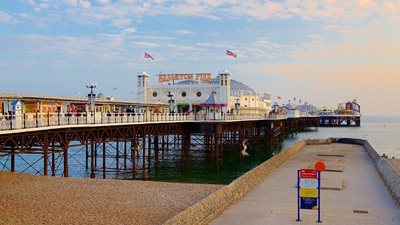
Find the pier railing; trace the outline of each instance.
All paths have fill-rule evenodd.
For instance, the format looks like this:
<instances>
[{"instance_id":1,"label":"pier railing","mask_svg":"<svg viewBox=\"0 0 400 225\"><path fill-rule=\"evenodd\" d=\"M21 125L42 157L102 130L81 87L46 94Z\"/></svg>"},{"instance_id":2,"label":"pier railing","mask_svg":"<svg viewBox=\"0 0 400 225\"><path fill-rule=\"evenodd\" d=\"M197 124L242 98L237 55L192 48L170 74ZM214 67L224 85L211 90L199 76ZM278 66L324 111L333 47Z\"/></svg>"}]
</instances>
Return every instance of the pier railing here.
<instances>
[{"instance_id":1,"label":"pier railing","mask_svg":"<svg viewBox=\"0 0 400 225\"><path fill-rule=\"evenodd\" d=\"M264 119L268 118L275 119L285 119L287 116L280 115L270 116L266 115L250 114L218 113L204 113L200 114L188 113L128 113L101 113L97 112L95 113L85 112L83 113L26 113L18 115L0 115L0 130L11 130L31 128L55 126L68 125L93 124L110 124L131 123L154 122L183 121L211 121L215 120L224 121L258 119Z\"/></svg>"}]
</instances>

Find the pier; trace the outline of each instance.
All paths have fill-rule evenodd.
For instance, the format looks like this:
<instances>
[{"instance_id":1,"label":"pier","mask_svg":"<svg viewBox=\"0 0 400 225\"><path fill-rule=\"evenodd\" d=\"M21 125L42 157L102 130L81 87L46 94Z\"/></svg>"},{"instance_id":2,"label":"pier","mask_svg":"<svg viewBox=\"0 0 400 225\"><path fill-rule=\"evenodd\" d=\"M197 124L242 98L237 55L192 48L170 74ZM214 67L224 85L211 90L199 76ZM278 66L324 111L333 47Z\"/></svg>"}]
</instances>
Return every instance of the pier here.
<instances>
[{"instance_id":1,"label":"pier","mask_svg":"<svg viewBox=\"0 0 400 225\"><path fill-rule=\"evenodd\" d=\"M246 138L248 148L257 151L270 148L283 142L284 136L304 129L317 128L319 119L315 117L289 119L283 118L264 118L253 115L191 115L179 114L149 115L118 115L109 117L92 117L88 118L76 116L66 116L61 120L57 117L43 117L39 120L32 121L19 129L0 131L0 167L2 171L22 172L29 171L35 174L69 177L70 160L72 160L89 173L91 178L99 177L105 178L111 174L124 174L133 179L147 179L149 174L158 172L160 162L166 158L172 152L180 157L173 158L185 169L189 167L193 152L200 151L206 154L208 160L214 163L217 169L223 162L223 154L228 153L237 154L238 157L242 157L241 153L243 142ZM29 161L24 158L28 155L36 157L34 161ZM84 157L76 157L79 151ZM17 159L24 163L16 163Z\"/></svg>"}]
</instances>

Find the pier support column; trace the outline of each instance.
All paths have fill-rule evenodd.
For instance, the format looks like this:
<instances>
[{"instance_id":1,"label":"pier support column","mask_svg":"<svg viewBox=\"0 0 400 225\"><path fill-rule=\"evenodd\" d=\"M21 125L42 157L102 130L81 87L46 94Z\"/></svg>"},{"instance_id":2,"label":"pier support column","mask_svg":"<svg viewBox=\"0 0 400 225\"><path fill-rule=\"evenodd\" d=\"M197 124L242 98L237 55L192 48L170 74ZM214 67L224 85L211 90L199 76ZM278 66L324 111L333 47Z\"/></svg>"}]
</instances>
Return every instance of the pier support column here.
<instances>
[{"instance_id":1,"label":"pier support column","mask_svg":"<svg viewBox=\"0 0 400 225\"><path fill-rule=\"evenodd\" d=\"M103 160L102 170L103 172L103 179L107 178L106 177L106 142L107 141L103 140L102 152Z\"/></svg>"},{"instance_id":2,"label":"pier support column","mask_svg":"<svg viewBox=\"0 0 400 225\"><path fill-rule=\"evenodd\" d=\"M190 133L185 132L182 136L182 152L181 154L182 166L185 171L189 166L190 153L191 135Z\"/></svg>"},{"instance_id":3,"label":"pier support column","mask_svg":"<svg viewBox=\"0 0 400 225\"><path fill-rule=\"evenodd\" d=\"M53 140L52 142L51 151L52 151L51 156L51 167L52 175L50 176L55 176L56 172L55 169L56 171L55 156L55 152L54 154L55 149L55 145Z\"/></svg>"},{"instance_id":4,"label":"pier support column","mask_svg":"<svg viewBox=\"0 0 400 225\"><path fill-rule=\"evenodd\" d=\"M67 145L62 148L64 148L63 151L64 171L64 177L69 177L68 164L68 145L66 144Z\"/></svg>"},{"instance_id":5,"label":"pier support column","mask_svg":"<svg viewBox=\"0 0 400 225\"><path fill-rule=\"evenodd\" d=\"M118 173L119 171L119 142L117 139L116 144L116 169Z\"/></svg>"},{"instance_id":6,"label":"pier support column","mask_svg":"<svg viewBox=\"0 0 400 225\"><path fill-rule=\"evenodd\" d=\"M146 180L146 135L143 135L142 142L143 143L142 146L143 147L142 152L142 180Z\"/></svg>"},{"instance_id":7,"label":"pier support column","mask_svg":"<svg viewBox=\"0 0 400 225\"><path fill-rule=\"evenodd\" d=\"M158 174L158 170L159 158L159 136L155 135L154 138L154 155L155 169L155 173Z\"/></svg>"},{"instance_id":8,"label":"pier support column","mask_svg":"<svg viewBox=\"0 0 400 225\"><path fill-rule=\"evenodd\" d=\"M11 157L11 172L15 172L15 146L13 146L15 145L11 146L11 154L12 152Z\"/></svg>"},{"instance_id":9,"label":"pier support column","mask_svg":"<svg viewBox=\"0 0 400 225\"><path fill-rule=\"evenodd\" d=\"M48 136L46 132L44 136L43 153L43 162L44 176L47 176L48 174L48 151L49 145Z\"/></svg>"},{"instance_id":10,"label":"pier support column","mask_svg":"<svg viewBox=\"0 0 400 225\"><path fill-rule=\"evenodd\" d=\"M91 155L90 153L91 161L91 172L90 176L91 178L95 178L95 166L94 157L95 159L94 154L94 148L95 148L93 140L91 140Z\"/></svg>"}]
</instances>

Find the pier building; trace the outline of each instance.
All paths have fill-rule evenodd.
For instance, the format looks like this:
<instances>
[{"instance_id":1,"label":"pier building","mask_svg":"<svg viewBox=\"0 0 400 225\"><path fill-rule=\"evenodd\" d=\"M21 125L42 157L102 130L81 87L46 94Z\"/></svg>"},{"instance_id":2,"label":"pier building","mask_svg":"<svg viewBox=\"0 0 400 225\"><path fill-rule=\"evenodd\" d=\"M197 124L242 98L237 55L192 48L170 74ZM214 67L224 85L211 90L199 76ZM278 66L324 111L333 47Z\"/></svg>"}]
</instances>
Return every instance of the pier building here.
<instances>
[{"instance_id":1,"label":"pier building","mask_svg":"<svg viewBox=\"0 0 400 225\"><path fill-rule=\"evenodd\" d=\"M169 104L169 111L178 113L192 112L196 113L201 112L217 112L243 114L254 114L263 115L268 114L271 110L271 98L269 94L264 94L261 96L249 86L239 81L232 79L232 75L228 70L224 69L218 73L217 77L213 78L211 73L197 73L165 74L163 73L157 74L158 84L150 85L150 76L144 72L138 74L137 99L141 101L149 101Z\"/></svg>"},{"instance_id":2,"label":"pier building","mask_svg":"<svg viewBox=\"0 0 400 225\"><path fill-rule=\"evenodd\" d=\"M88 98L82 97L51 96L24 94L0 94L0 115L3 115L19 113L23 114L38 113L40 114L45 113L51 113L86 112L90 111L90 107ZM104 113L110 112L115 113L135 112L139 113L144 110L157 112L158 111L163 111L168 105L161 102L134 101L124 100L117 100L112 97L101 97L96 99L94 109L95 112Z\"/></svg>"}]
</instances>

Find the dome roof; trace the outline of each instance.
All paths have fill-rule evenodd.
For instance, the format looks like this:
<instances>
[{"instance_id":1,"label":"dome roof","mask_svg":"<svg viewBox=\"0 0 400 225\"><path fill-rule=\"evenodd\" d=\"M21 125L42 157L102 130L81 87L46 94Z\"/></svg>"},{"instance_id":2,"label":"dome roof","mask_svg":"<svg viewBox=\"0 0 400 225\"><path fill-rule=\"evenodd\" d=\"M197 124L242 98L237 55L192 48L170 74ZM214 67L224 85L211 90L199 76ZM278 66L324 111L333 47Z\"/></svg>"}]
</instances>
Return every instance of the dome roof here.
<instances>
[{"instance_id":1,"label":"dome roof","mask_svg":"<svg viewBox=\"0 0 400 225\"><path fill-rule=\"evenodd\" d=\"M257 93L251 88L245 84L243 83L232 79L231 82L230 95L232 96L249 95L257 95Z\"/></svg>"},{"instance_id":2,"label":"dome roof","mask_svg":"<svg viewBox=\"0 0 400 225\"><path fill-rule=\"evenodd\" d=\"M251 88L245 84L241 82L231 79L231 83L230 94L231 96L250 95L257 95L257 93ZM199 81L195 80L184 80L176 83L174 84L178 85L182 85L195 84L193 85L199 84ZM212 84L219 84L219 78L215 78L213 79L212 80Z\"/></svg>"}]
</instances>

